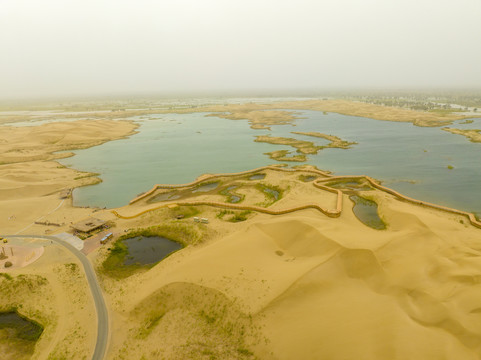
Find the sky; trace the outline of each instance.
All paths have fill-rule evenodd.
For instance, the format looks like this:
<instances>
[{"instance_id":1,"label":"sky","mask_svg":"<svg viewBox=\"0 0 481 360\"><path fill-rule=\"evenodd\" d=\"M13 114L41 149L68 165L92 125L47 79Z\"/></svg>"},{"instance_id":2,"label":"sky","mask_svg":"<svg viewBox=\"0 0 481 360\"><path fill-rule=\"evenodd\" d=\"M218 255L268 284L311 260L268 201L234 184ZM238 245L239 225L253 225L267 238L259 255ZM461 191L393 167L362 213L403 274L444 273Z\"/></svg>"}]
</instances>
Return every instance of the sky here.
<instances>
[{"instance_id":1,"label":"sky","mask_svg":"<svg viewBox=\"0 0 481 360\"><path fill-rule=\"evenodd\" d=\"M157 93L161 94L178 93L292 90L387 88L481 88L481 0L181 0L0 0L0 98Z\"/></svg>"}]
</instances>

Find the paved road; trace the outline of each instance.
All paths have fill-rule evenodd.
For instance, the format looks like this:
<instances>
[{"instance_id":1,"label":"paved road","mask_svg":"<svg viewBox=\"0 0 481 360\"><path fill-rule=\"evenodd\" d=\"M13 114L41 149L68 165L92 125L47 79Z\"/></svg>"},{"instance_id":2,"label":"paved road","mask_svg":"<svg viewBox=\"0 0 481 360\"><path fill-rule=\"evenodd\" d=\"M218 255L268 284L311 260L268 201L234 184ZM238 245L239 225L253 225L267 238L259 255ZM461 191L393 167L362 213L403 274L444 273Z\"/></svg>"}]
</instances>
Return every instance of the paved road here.
<instances>
[{"instance_id":1,"label":"paved road","mask_svg":"<svg viewBox=\"0 0 481 360\"><path fill-rule=\"evenodd\" d=\"M94 360L102 360L104 357L108 343L109 329L108 313L103 296L94 271L92 265L85 255L70 244L53 236L29 235L5 235L2 237L11 238L40 238L53 241L58 244L63 246L69 250L79 259L83 266L95 304L98 320L97 329L97 339L94 352L92 358Z\"/></svg>"}]
</instances>

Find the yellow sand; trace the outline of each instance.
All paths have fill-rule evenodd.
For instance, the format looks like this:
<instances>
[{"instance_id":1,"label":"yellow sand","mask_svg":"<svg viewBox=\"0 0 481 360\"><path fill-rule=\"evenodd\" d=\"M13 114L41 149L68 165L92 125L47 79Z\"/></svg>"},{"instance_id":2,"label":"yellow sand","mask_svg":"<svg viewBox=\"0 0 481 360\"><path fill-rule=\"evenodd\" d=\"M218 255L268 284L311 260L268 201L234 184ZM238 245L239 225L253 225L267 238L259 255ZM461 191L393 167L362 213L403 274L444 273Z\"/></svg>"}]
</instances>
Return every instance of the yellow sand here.
<instances>
[{"instance_id":1,"label":"yellow sand","mask_svg":"<svg viewBox=\"0 0 481 360\"><path fill-rule=\"evenodd\" d=\"M74 222L92 212L92 210L75 208L71 207L71 199L61 200L62 195L67 191L76 187L94 184L101 181L92 174L67 168L56 162L43 160L59 158L72 155L53 154L52 152L93 146L130 135L135 131L137 125L126 121L100 120L96 121L77 121L61 123L52 123L34 127L12 127L6 126L0 127L0 233L7 234L14 234L18 232L40 234L68 229L70 222ZM37 220L42 221L48 220L54 223L62 224L62 228L32 225Z\"/></svg>"},{"instance_id":2,"label":"yellow sand","mask_svg":"<svg viewBox=\"0 0 481 360\"><path fill-rule=\"evenodd\" d=\"M201 215L209 218L209 225L196 224L189 218L180 221L191 226L214 229L216 234L206 238L204 244L189 247L172 255L149 270L120 281L104 280L115 325L109 358L119 359L123 356L133 359L163 357L167 359L194 358L202 359L205 354L224 359L249 359L254 355L262 359L477 359L481 354L481 326L479 321L481 289L476 285L481 278L480 230L469 225L465 217L409 204L395 199L392 195L377 190L364 193L378 202L380 214L389 227L382 231L372 229L361 223L352 213L350 200L344 195L345 210L339 218L329 218L314 210L304 210L292 214L273 216L258 214L243 223L231 224L216 218L219 209L201 207ZM290 187L285 198L274 204L272 208L283 208L311 201L316 192L325 206L333 203L333 194L309 190L309 184L303 183L293 174L267 172L266 182ZM146 214L135 220L117 220L120 227L164 221L160 212ZM243 329L241 335L234 329L226 331L226 325L233 322ZM102 248L96 260L100 263L107 252ZM137 203L131 206L137 211L148 205Z\"/></svg>"},{"instance_id":3,"label":"yellow sand","mask_svg":"<svg viewBox=\"0 0 481 360\"><path fill-rule=\"evenodd\" d=\"M80 121L49 123L39 126L18 127L8 126L0 126L0 164L14 163L26 161L41 160L48 160L62 158L73 154L51 154L57 151L86 148L112 140L121 138L133 133L137 126L135 123L125 121L119 122L111 120L78 120Z\"/></svg>"},{"instance_id":4,"label":"yellow sand","mask_svg":"<svg viewBox=\"0 0 481 360\"><path fill-rule=\"evenodd\" d=\"M362 224L350 210L350 200L344 195L345 212L334 220L314 210L304 210L291 214L275 216L260 214L249 216L249 220L234 224L216 218L218 209L202 206L200 216L209 217L209 224L194 224L190 218L181 221L207 231L203 244L188 247L174 254L151 269L121 281L102 279L112 317L111 344L107 358L159 358L172 359L199 358L246 359L256 357L263 359L477 359L481 356L481 324L479 320L481 299L480 230L472 227L464 217L401 202L381 191L369 192L378 202L382 217L388 224L388 230L376 231ZM77 179L84 174L41 159L50 159L52 151L108 141L113 133L120 137L133 133L133 124L99 122L84 124L80 122L68 131L73 137L64 138L65 125L51 124L46 135L39 130L12 130L6 137L2 127L0 153L5 164L0 166L0 233L39 233L67 231L69 223L93 214L93 210L72 208L69 199L62 202L59 195L62 190L97 181L92 177ZM76 358L76 354L89 354L93 346L95 315L81 273L69 275L61 263L76 261L58 247L49 247L38 260L22 269L21 273L42 274L51 284L36 296L19 293L1 303L19 301L30 311L55 318L58 322L38 345L36 356L42 359L53 350L56 357ZM282 108L312 108L396 121L426 120L431 125L441 119L430 114L412 118L413 113L362 104L355 108L352 102L287 103ZM270 174L265 181L289 188L285 198L274 204L273 208L293 207L319 198L327 207L335 206L334 194L308 190L294 175ZM116 219L118 230L157 224L167 215L159 210L134 219ZM23 230L38 218L61 224L60 228L35 225ZM108 251L102 247L91 259L99 266ZM120 211L136 213L148 205L139 203ZM110 212L97 211L95 216L107 219L115 218ZM81 312L73 305L78 297L83 308ZM77 328L81 335L79 339L72 335ZM249 196L254 190L238 190Z\"/></svg>"}]
</instances>

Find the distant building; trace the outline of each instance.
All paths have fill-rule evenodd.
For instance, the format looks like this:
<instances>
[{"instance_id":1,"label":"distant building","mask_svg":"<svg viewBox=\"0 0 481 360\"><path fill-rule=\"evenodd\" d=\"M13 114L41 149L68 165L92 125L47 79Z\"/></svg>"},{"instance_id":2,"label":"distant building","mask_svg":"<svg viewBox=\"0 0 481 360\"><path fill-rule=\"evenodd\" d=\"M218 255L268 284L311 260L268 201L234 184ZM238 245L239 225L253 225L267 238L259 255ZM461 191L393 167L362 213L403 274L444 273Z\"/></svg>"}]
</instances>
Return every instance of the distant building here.
<instances>
[{"instance_id":1,"label":"distant building","mask_svg":"<svg viewBox=\"0 0 481 360\"><path fill-rule=\"evenodd\" d=\"M99 219L91 217L88 218L71 225L71 229L72 228L77 231L85 233L88 233L101 227L106 224L106 221Z\"/></svg>"}]
</instances>

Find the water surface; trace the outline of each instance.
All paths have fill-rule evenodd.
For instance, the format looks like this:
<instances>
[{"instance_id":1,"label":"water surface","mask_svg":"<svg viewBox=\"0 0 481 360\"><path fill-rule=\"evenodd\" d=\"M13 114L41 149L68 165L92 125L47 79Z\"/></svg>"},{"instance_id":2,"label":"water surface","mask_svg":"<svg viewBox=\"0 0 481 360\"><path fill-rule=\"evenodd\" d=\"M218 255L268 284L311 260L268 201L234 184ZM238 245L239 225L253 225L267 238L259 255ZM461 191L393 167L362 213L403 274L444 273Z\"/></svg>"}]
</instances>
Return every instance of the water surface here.
<instances>
[{"instance_id":1,"label":"water surface","mask_svg":"<svg viewBox=\"0 0 481 360\"><path fill-rule=\"evenodd\" d=\"M173 252L182 248L182 245L169 239L162 237L149 237L140 236L124 240L123 243L128 247L128 254L124 262L124 265L142 264L140 265L155 264Z\"/></svg>"},{"instance_id":2,"label":"water surface","mask_svg":"<svg viewBox=\"0 0 481 360\"><path fill-rule=\"evenodd\" d=\"M361 222L370 227L375 229L380 230L386 229L386 226L379 216L378 211L378 207L377 203L373 201L356 195L353 195L349 197L354 203L353 211L355 215Z\"/></svg>"},{"instance_id":3,"label":"water surface","mask_svg":"<svg viewBox=\"0 0 481 360\"><path fill-rule=\"evenodd\" d=\"M36 342L40 337L43 331L43 327L37 323L19 315L16 311L10 311L8 312L0 312L0 329L7 329L9 333L11 333L11 337L19 339L26 341Z\"/></svg>"},{"instance_id":4,"label":"water surface","mask_svg":"<svg viewBox=\"0 0 481 360\"><path fill-rule=\"evenodd\" d=\"M408 123L381 121L366 118L314 111L299 111L301 119L297 119L295 125L272 126L272 131L251 129L247 121L223 119L201 113L154 115L149 120L133 119L141 122L139 133L128 138L110 142L88 149L76 151L76 156L60 161L77 169L101 173L102 184L74 189L74 205L84 205L115 207L125 205L140 192L148 190L156 183L189 183L203 173L237 172L276 163L263 153L277 150L295 150L287 146L253 142L255 136L262 135L293 137L322 145L326 141L313 137L291 134L292 131L312 131L335 135L345 140L358 142L350 149L324 149L316 155L309 155L306 163L331 171L335 175L368 175L384 182L383 184L411 197L464 210L481 213L481 144L472 143L464 137L443 131L439 128L418 127ZM481 119L475 119L473 124L452 124L458 128L481 128ZM250 177L256 180L259 173Z\"/></svg>"}]
</instances>

